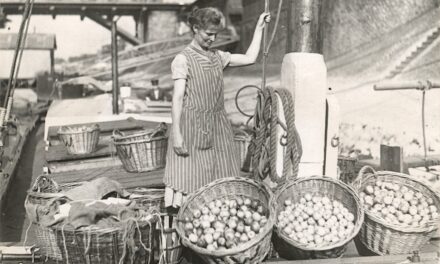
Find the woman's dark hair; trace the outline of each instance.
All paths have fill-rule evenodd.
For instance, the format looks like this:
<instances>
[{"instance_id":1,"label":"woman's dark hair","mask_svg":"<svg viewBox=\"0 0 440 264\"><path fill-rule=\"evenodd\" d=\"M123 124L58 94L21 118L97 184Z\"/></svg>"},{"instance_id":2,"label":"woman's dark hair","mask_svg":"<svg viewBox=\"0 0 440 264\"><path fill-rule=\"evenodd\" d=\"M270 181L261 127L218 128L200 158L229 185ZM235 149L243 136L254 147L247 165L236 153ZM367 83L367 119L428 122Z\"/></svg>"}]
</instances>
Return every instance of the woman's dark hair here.
<instances>
[{"instance_id":1,"label":"woman's dark hair","mask_svg":"<svg viewBox=\"0 0 440 264\"><path fill-rule=\"evenodd\" d=\"M220 11L216 8L212 7L200 8L195 7L191 13L188 18L188 23L192 31L194 32L194 26L198 26L197 27L202 29L206 29L210 26L221 28L221 29L225 27L225 18L222 12Z\"/></svg>"}]
</instances>

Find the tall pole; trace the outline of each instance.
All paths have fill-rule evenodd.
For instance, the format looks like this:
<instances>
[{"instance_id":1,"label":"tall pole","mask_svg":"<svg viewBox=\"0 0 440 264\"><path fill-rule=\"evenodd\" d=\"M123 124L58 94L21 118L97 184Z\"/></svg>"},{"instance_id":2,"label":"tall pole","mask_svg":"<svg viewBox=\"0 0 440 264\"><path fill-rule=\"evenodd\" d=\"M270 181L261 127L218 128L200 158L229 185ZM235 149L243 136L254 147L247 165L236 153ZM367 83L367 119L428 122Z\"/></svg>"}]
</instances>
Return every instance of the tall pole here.
<instances>
[{"instance_id":1,"label":"tall pole","mask_svg":"<svg viewBox=\"0 0 440 264\"><path fill-rule=\"evenodd\" d=\"M113 114L119 114L119 109L118 104L119 94L118 73L118 54L117 33L117 21L112 16L111 37L111 45L112 67L112 83L113 93L112 91L113 97Z\"/></svg>"},{"instance_id":2,"label":"tall pole","mask_svg":"<svg viewBox=\"0 0 440 264\"><path fill-rule=\"evenodd\" d=\"M322 32L321 20L322 0L300 0L298 1L291 1L288 9L290 12L288 15L289 18L287 27L289 31L287 41L288 41L287 46L288 48L287 53L293 52L312 53L317 53L322 54L323 37Z\"/></svg>"},{"instance_id":3,"label":"tall pole","mask_svg":"<svg viewBox=\"0 0 440 264\"><path fill-rule=\"evenodd\" d=\"M281 71L281 84L291 92L293 96L295 105L295 121L303 146L303 153L299 167L298 177L314 175L319 175L336 176L336 167L337 157L330 162L334 165L327 171L327 160L326 119L327 75L327 70L322 53L322 34L321 12L322 0L296 0L288 2L287 41L287 52L283 59Z\"/></svg>"}]
</instances>

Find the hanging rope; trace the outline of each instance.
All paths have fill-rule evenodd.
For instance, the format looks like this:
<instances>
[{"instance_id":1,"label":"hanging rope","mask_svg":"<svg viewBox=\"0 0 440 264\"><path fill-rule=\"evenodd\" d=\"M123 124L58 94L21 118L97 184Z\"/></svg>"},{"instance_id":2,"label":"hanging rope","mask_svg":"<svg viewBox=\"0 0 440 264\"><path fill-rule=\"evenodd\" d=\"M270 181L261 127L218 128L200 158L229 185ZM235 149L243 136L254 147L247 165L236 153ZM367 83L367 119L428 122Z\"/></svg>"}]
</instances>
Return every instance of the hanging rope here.
<instances>
[{"instance_id":1,"label":"hanging rope","mask_svg":"<svg viewBox=\"0 0 440 264\"><path fill-rule=\"evenodd\" d=\"M290 180L296 178L298 171L298 167L302 152L301 142L295 126L294 102L291 93L285 88L275 89L266 85L266 72L267 60L270 48L273 42L278 25L282 6L282 0L279 1L275 24L269 42L267 42L267 25L264 29L263 36L262 81L261 88L254 85L247 85L239 89L236 95L235 100L238 111L249 118L246 124L248 125L253 118L253 137L248 149L252 156L252 164L254 177L262 180L269 176L271 180L281 186L288 179ZM253 115L245 113L238 105L238 98L240 93L244 90L249 88L258 89L256 108ZM277 171L277 156L279 147L283 147L283 166L281 176ZM279 97L281 100L281 105L285 116L286 124L282 123L278 117L279 107ZM279 139L278 132L279 126L285 131ZM265 12L269 12L269 7L268 0L265 0Z\"/></svg>"}]
</instances>

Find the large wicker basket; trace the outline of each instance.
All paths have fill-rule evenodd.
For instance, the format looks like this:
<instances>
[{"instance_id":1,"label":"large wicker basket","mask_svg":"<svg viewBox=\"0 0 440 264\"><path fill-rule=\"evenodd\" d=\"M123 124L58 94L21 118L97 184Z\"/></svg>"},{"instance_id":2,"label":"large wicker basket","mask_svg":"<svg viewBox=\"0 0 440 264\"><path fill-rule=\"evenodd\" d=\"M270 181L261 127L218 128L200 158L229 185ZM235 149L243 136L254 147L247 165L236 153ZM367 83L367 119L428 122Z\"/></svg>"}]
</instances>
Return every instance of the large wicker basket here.
<instances>
[{"instance_id":1,"label":"large wicker basket","mask_svg":"<svg viewBox=\"0 0 440 264\"><path fill-rule=\"evenodd\" d=\"M182 240L182 244L195 252L207 263L260 263L264 260L270 249L270 245L272 233L272 228L275 218L274 211L274 207L270 205L271 192L266 186L251 179L240 177L232 177L217 180L201 188L196 192L188 197L187 201L183 204L178 214L178 219L183 219L192 216L192 211L201 207L216 199L228 198L232 199L238 196L259 200L269 213L267 224L253 239L230 249L211 251L197 246L189 241L185 234L183 222L178 221L177 230Z\"/></svg>"},{"instance_id":2,"label":"large wicker basket","mask_svg":"<svg viewBox=\"0 0 440 264\"><path fill-rule=\"evenodd\" d=\"M67 151L71 154L86 154L91 153L95 151L99 141L100 129L97 123L89 126L67 126L61 127L58 131L58 135L61 140L67 148Z\"/></svg>"},{"instance_id":3,"label":"large wicker basket","mask_svg":"<svg viewBox=\"0 0 440 264\"><path fill-rule=\"evenodd\" d=\"M165 166L167 146L168 146L168 139L166 135L166 125L162 123L159 127L151 131L146 131L130 135L125 135L119 131L114 131L113 136L113 143L116 148L117 154L121 161L125 170L129 172L141 172L154 170Z\"/></svg>"},{"instance_id":4,"label":"large wicker basket","mask_svg":"<svg viewBox=\"0 0 440 264\"><path fill-rule=\"evenodd\" d=\"M370 250L380 255L393 254L406 254L420 249L435 233L438 227L439 220L429 222L424 226L413 227L396 225L386 221L365 210L365 221L359 233L358 238L361 243ZM417 181L405 174L387 171L381 171L377 172L369 166L365 166L360 170L358 178L353 183L359 193L363 191L367 185L373 184L378 180L385 182L390 182L405 186L410 189L419 191L427 197L432 198L436 207L440 210L440 199L430 187L421 182Z\"/></svg>"},{"instance_id":5,"label":"large wicker basket","mask_svg":"<svg viewBox=\"0 0 440 264\"><path fill-rule=\"evenodd\" d=\"M275 248L282 258L298 260L305 259L335 258L342 256L346 249L347 245L356 235L360 229L364 219L364 214L359 197L351 187L341 181L331 178L319 176L311 176L313 177L300 178L281 187L274 196L272 202L276 207L276 216L283 210L285 200L291 199L292 203L297 203L305 193L310 193L313 195L326 196L331 200L336 200L342 203L354 216L355 222L355 226L352 234L343 240L328 246L311 248L306 245L292 239L289 236L279 229L276 222L274 228L275 234L273 239Z\"/></svg>"},{"instance_id":6,"label":"large wicker basket","mask_svg":"<svg viewBox=\"0 0 440 264\"><path fill-rule=\"evenodd\" d=\"M239 152L240 158L240 162L241 170L244 172L251 172L252 170L252 165L251 167L252 162L251 158L252 156L250 152L249 151L249 146L251 142L252 138L252 136L244 130L240 129L235 129L234 132L234 141Z\"/></svg>"},{"instance_id":7,"label":"large wicker basket","mask_svg":"<svg viewBox=\"0 0 440 264\"><path fill-rule=\"evenodd\" d=\"M152 249L153 240L152 235L154 231L157 219L154 216L151 221L143 221L139 219L129 219L126 224L119 227L100 228L95 226L87 227L75 230L66 226L58 226L54 228L55 240L60 249L63 261L70 264L81 264L85 263L102 264L116 264L120 263L141 264L145 264L152 263L153 257L153 247Z\"/></svg>"},{"instance_id":8,"label":"large wicker basket","mask_svg":"<svg viewBox=\"0 0 440 264\"><path fill-rule=\"evenodd\" d=\"M28 215L29 215L35 211L37 206L41 205L45 205L54 199L64 196L62 192L78 186L82 184L81 182L58 185L56 182L44 175L40 175L35 181L28 193L25 202L25 208ZM37 222L33 222L36 238L36 243L40 250L40 254L51 259L60 260L62 259L61 252L56 243L54 232L49 228L41 225Z\"/></svg>"}]
</instances>

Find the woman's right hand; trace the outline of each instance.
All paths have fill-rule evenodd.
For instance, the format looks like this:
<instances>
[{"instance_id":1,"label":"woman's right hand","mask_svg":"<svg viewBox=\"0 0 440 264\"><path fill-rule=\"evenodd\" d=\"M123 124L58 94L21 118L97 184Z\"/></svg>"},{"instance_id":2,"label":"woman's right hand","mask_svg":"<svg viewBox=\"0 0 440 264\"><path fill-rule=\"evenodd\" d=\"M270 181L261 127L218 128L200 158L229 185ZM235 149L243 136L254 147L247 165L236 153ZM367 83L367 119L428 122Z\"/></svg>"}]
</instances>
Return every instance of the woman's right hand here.
<instances>
[{"instance_id":1,"label":"woman's right hand","mask_svg":"<svg viewBox=\"0 0 440 264\"><path fill-rule=\"evenodd\" d=\"M173 140L174 146L173 144L174 151L177 155L182 156L188 156L189 154L181 133L179 132L178 132L174 134L174 138Z\"/></svg>"}]
</instances>

